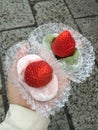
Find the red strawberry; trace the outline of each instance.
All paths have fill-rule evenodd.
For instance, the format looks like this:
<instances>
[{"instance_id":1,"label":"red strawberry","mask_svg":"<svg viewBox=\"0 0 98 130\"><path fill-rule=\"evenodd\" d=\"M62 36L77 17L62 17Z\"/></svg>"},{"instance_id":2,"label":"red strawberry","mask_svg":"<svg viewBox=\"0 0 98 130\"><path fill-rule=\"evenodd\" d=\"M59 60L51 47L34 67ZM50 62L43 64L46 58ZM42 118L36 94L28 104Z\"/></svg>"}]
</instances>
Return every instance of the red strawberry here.
<instances>
[{"instance_id":1,"label":"red strawberry","mask_svg":"<svg viewBox=\"0 0 98 130\"><path fill-rule=\"evenodd\" d=\"M65 57L71 56L75 51L75 41L73 37L72 36L69 31L62 31L64 32L60 33L59 37L58 35L57 38L53 41L52 45L52 49L55 55L62 58Z\"/></svg>"},{"instance_id":2,"label":"red strawberry","mask_svg":"<svg viewBox=\"0 0 98 130\"><path fill-rule=\"evenodd\" d=\"M46 62L42 60L34 62L33 62L28 65L25 71L24 78L25 82L30 86L32 87L36 87L36 88L44 86L49 83L49 82L52 78L52 73L53 71L50 65Z\"/></svg>"}]
</instances>

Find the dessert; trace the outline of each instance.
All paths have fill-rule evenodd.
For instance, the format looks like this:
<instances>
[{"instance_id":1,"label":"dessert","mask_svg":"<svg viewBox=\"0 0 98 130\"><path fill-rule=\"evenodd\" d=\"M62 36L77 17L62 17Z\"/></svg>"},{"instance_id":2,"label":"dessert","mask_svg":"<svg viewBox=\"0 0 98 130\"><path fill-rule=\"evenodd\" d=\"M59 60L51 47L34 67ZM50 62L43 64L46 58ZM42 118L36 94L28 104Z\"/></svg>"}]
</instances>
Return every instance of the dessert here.
<instances>
[{"instance_id":1,"label":"dessert","mask_svg":"<svg viewBox=\"0 0 98 130\"><path fill-rule=\"evenodd\" d=\"M86 80L87 77L89 77L91 72L94 64L94 60L95 58L93 48L91 45L90 41L89 41L82 35L79 32L68 26L63 24L64 23L47 23L49 24L44 24L40 26L36 29L32 31L28 39L28 41L32 44L33 41L35 40L39 42L39 44L44 44L42 45L48 49L48 50L52 52L52 54L55 58L58 63L59 64L60 64L66 76L71 80L75 82L79 83L85 80Z\"/></svg>"},{"instance_id":2,"label":"dessert","mask_svg":"<svg viewBox=\"0 0 98 130\"><path fill-rule=\"evenodd\" d=\"M81 64L82 60L81 55L79 51L76 47L76 43L70 32L67 30L64 31L59 34L50 34L44 37L43 43L47 48L52 50L53 53L59 62L63 64L64 68L66 68L67 71L72 72L77 71L81 66Z\"/></svg>"},{"instance_id":3,"label":"dessert","mask_svg":"<svg viewBox=\"0 0 98 130\"><path fill-rule=\"evenodd\" d=\"M30 104L32 109L35 110L40 113L44 116L48 117L51 113L52 115L62 107L68 99L70 88L70 81L65 75L62 69L55 59L51 52L42 45L37 42L33 41L34 42L30 43L28 41L24 41L22 42L21 42L12 46L7 52L5 65L6 71L9 77L8 78L14 85L12 86L16 86L18 89L23 98L27 101L28 104ZM13 80L12 78L13 76Z\"/></svg>"},{"instance_id":4,"label":"dessert","mask_svg":"<svg viewBox=\"0 0 98 130\"><path fill-rule=\"evenodd\" d=\"M51 99L57 94L58 88L58 83L57 78L55 74L53 74L53 70L49 64L41 59L38 55L32 54L34 55L30 54L25 56L20 59L19 60L17 64L17 70L19 78L19 80L23 86L27 87L28 91L29 91L31 96L35 99L39 101L46 101Z\"/></svg>"},{"instance_id":5,"label":"dessert","mask_svg":"<svg viewBox=\"0 0 98 130\"><path fill-rule=\"evenodd\" d=\"M64 106L66 101L68 101L68 97L70 94L70 80L71 80L78 83L83 81L84 80L89 76L92 71L92 70L94 63L94 58L95 60L93 48L88 40L76 31L69 27L62 24L56 23L49 23L51 24L46 24L39 27L32 32L27 41L23 41L19 43L14 45L7 51L5 63L6 75L8 74L8 80L10 80L13 84L13 86L16 86L24 99L26 99L27 103L30 104L32 109L35 110L40 113L44 116L49 117L50 115L54 115L56 110L57 111L61 109L60 108Z\"/></svg>"}]
</instances>

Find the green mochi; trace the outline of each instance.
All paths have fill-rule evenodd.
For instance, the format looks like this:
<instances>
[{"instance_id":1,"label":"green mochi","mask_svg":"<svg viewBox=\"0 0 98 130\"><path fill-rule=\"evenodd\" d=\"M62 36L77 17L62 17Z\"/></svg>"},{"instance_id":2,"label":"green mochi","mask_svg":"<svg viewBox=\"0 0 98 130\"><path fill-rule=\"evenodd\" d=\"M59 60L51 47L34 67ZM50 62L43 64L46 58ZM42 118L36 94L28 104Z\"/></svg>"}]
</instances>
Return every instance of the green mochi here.
<instances>
[{"instance_id":1,"label":"green mochi","mask_svg":"<svg viewBox=\"0 0 98 130\"><path fill-rule=\"evenodd\" d=\"M74 54L72 56L60 59L60 62L66 62L68 64L66 65L71 65L79 63L78 62L77 58L78 59L80 55L80 54L78 50L76 49Z\"/></svg>"},{"instance_id":2,"label":"green mochi","mask_svg":"<svg viewBox=\"0 0 98 130\"><path fill-rule=\"evenodd\" d=\"M64 69L65 67L67 71L68 70L70 72L76 71L80 68L81 64L81 55L78 49L75 49L75 52L72 56L64 58L59 59L58 61L64 65ZM57 36L57 34L50 34L48 35L44 38L43 43L46 47L47 46L48 49L51 49L51 45L53 41Z\"/></svg>"},{"instance_id":3,"label":"green mochi","mask_svg":"<svg viewBox=\"0 0 98 130\"><path fill-rule=\"evenodd\" d=\"M57 36L57 34L50 34L46 36L43 41L43 44L49 48L50 49L51 49L51 45L53 41Z\"/></svg>"},{"instance_id":4,"label":"green mochi","mask_svg":"<svg viewBox=\"0 0 98 130\"><path fill-rule=\"evenodd\" d=\"M80 68L81 64L81 57L80 53L78 49L76 49L74 54L72 56L60 59L58 60L65 65L67 70L72 71L78 70Z\"/></svg>"}]
</instances>

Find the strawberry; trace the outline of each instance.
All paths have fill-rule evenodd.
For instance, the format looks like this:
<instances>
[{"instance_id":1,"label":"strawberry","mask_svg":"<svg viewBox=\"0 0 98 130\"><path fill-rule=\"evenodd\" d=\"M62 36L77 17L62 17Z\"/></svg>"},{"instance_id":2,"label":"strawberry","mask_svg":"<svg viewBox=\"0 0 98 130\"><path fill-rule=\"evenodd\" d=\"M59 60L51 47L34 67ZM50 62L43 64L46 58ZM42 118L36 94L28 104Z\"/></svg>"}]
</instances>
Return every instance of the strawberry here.
<instances>
[{"instance_id":1,"label":"strawberry","mask_svg":"<svg viewBox=\"0 0 98 130\"><path fill-rule=\"evenodd\" d=\"M24 79L27 84L31 87L36 87L37 88L42 87L49 83L52 78L52 74L53 70L50 65L46 62L42 60L34 62L33 62L28 65L25 70Z\"/></svg>"},{"instance_id":2,"label":"strawberry","mask_svg":"<svg viewBox=\"0 0 98 130\"><path fill-rule=\"evenodd\" d=\"M72 36L69 31L63 31L63 32L59 34L55 40L53 42L51 48L52 46L52 50L55 55L61 58L67 57L72 55L75 51L75 41L73 37Z\"/></svg>"}]
</instances>

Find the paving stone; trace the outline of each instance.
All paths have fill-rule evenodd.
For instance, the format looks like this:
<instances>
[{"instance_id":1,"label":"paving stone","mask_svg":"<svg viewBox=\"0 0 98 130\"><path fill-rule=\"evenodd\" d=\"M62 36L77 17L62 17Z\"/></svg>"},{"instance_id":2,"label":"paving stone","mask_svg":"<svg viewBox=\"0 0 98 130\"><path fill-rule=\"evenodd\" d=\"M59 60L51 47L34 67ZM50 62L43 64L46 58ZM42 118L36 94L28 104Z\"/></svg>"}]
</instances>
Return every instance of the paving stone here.
<instances>
[{"instance_id":1,"label":"paving stone","mask_svg":"<svg viewBox=\"0 0 98 130\"><path fill-rule=\"evenodd\" d=\"M1 93L2 86L1 79L2 81L1 76L1 57L0 59L0 95Z\"/></svg>"},{"instance_id":2,"label":"paving stone","mask_svg":"<svg viewBox=\"0 0 98 130\"><path fill-rule=\"evenodd\" d=\"M1 73L0 75L0 91L2 87L1 80Z\"/></svg>"},{"instance_id":3,"label":"paving stone","mask_svg":"<svg viewBox=\"0 0 98 130\"><path fill-rule=\"evenodd\" d=\"M70 130L69 127L67 120L67 119L64 108L63 108L59 111L61 112L56 113L54 117L53 115L51 118L51 122L49 126L48 130Z\"/></svg>"},{"instance_id":4,"label":"paving stone","mask_svg":"<svg viewBox=\"0 0 98 130\"><path fill-rule=\"evenodd\" d=\"M3 50L2 45L2 33L0 33L0 55L2 51Z\"/></svg>"},{"instance_id":5,"label":"paving stone","mask_svg":"<svg viewBox=\"0 0 98 130\"><path fill-rule=\"evenodd\" d=\"M37 2L34 7L35 11L36 11L36 15L35 17L38 24L39 25L44 23L55 22L61 22L65 24L68 24L74 28L76 28L76 25L75 25L73 20L63 0L51 0L49 1ZM33 2L31 2L32 6L33 9Z\"/></svg>"},{"instance_id":6,"label":"paving stone","mask_svg":"<svg viewBox=\"0 0 98 130\"><path fill-rule=\"evenodd\" d=\"M3 104L2 95L0 95L0 123L4 120L5 114L4 113L4 109Z\"/></svg>"},{"instance_id":7,"label":"paving stone","mask_svg":"<svg viewBox=\"0 0 98 130\"><path fill-rule=\"evenodd\" d=\"M33 32L34 27L28 27L30 28L17 29L15 30L5 31L1 33L0 46L2 53L5 51L6 51L6 49L10 47L12 45L20 41L25 40L26 40L31 32L32 30Z\"/></svg>"},{"instance_id":8,"label":"paving stone","mask_svg":"<svg viewBox=\"0 0 98 130\"><path fill-rule=\"evenodd\" d=\"M75 18L87 16L90 15L88 16L94 15L98 15L98 2L95 0L65 0L67 3L71 11Z\"/></svg>"},{"instance_id":9,"label":"paving stone","mask_svg":"<svg viewBox=\"0 0 98 130\"><path fill-rule=\"evenodd\" d=\"M98 67L96 64L94 67L93 74L92 72L91 77L89 77L87 81L86 81L82 84L77 84L73 83L72 85L73 87L71 91L71 95L69 101L67 105L68 105L69 111L72 117L72 120L75 127L75 130L97 130L98 128ZM98 40L98 27L97 25L98 21L98 17L94 17L96 18L92 18L78 19L76 21L78 24L84 36L88 38L91 42L93 47L96 52L96 60L98 61L97 59L98 55L98 48L97 44Z\"/></svg>"},{"instance_id":10,"label":"paving stone","mask_svg":"<svg viewBox=\"0 0 98 130\"><path fill-rule=\"evenodd\" d=\"M32 2L37 2L46 1L50 1L48 0L29 0Z\"/></svg>"},{"instance_id":11,"label":"paving stone","mask_svg":"<svg viewBox=\"0 0 98 130\"><path fill-rule=\"evenodd\" d=\"M77 23L81 29L84 36L88 38L91 42L93 47L94 47L94 50L96 54L96 60L98 65L98 17L93 17L95 18L88 18L78 19L77 20L76 19Z\"/></svg>"},{"instance_id":12,"label":"paving stone","mask_svg":"<svg viewBox=\"0 0 98 130\"><path fill-rule=\"evenodd\" d=\"M72 83L71 95L69 99L69 102L67 104L69 109L70 115L71 113L73 123L75 128L75 130L98 130L98 74L97 76L98 72L98 68L95 64L94 69L91 75L87 80L86 82L79 84Z\"/></svg>"},{"instance_id":13,"label":"paving stone","mask_svg":"<svg viewBox=\"0 0 98 130\"><path fill-rule=\"evenodd\" d=\"M11 28L13 28L23 26L30 25L34 24L34 18L33 16L27 0L20 0L14 1L16 0L12 1L14 0L0 0L0 30Z\"/></svg>"}]
</instances>

